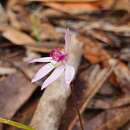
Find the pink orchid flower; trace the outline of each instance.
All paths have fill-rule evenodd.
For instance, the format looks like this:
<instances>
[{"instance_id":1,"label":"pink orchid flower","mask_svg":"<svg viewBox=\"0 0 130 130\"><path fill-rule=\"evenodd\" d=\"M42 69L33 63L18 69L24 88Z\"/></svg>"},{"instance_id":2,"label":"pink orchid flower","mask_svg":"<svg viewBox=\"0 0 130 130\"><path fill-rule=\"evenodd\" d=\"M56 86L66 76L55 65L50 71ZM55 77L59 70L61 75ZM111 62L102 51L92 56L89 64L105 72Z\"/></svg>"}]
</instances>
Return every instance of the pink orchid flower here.
<instances>
[{"instance_id":1,"label":"pink orchid flower","mask_svg":"<svg viewBox=\"0 0 130 130\"><path fill-rule=\"evenodd\" d=\"M43 63L48 63L39 69L39 70L35 75L32 80L32 82L35 82L39 80L45 76L49 74L50 74L47 79L43 82L41 89L43 89L50 85L50 84L56 80L64 73L64 77L65 85L67 88L71 85L70 84L74 77L75 73L74 67L68 64L67 63L68 55L69 55L68 51L69 45L71 42L71 35L69 29L67 29L65 33L65 46L64 51L62 51L59 49L54 49L50 52L50 56L48 57L38 58L31 61L30 63L40 62Z\"/></svg>"}]
</instances>

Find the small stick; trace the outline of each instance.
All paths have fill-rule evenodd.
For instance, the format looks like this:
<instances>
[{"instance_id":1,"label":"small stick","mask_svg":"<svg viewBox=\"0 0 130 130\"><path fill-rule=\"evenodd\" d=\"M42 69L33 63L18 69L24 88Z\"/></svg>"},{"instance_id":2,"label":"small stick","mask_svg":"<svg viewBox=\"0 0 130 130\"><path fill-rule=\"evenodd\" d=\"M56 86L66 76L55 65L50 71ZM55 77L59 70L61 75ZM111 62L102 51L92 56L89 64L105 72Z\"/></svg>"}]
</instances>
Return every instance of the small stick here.
<instances>
[{"instance_id":1,"label":"small stick","mask_svg":"<svg viewBox=\"0 0 130 130\"><path fill-rule=\"evenodd\" d=\"M76 104L74 100L72 101L77 114L79 119L81 130L84 130L83 121L81 116L80 111L77 105L77 102ZM73 89L72 90L72 86L70 87L71 89L71 93ZM75 96L76 96L76 95L75 94Z\"/></svg>"}]
</instances>

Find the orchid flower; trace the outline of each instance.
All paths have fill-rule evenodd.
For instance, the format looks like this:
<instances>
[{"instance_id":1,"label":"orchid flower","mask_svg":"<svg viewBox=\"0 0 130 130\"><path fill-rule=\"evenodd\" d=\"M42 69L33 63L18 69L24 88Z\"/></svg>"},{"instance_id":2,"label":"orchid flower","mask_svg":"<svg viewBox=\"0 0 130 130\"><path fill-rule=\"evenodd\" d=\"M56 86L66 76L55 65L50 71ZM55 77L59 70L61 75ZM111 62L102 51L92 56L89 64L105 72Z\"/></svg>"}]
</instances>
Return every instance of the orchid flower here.
<instances>
[{"instance_id":1,"label":"orchid flower","mask_svg":"<svg viewBox=\"0 0 130 130\"><path fill-rule=\"evenodd\" d=\"M32 80L32 82L35 82L39 80L49 74L50 74L47 78L43 83L41 89L43 89L47 87L53 82L59 78L63 73L64 75L64 81L65 85L64 86L68 88L70 85L70 84L74 77L75 73L74 67L68 64L67 65L67 60L69 55L68 51L70 43L71 43L71 35L69 29L67 29L65 33L65 44L64 51L57 48L51 50L50 55L49 57L46 57L34 59L29 63L41 62L39 63L48 63L46 64L42 67L39 70L35 75Z\"/></svg>"}]
</instances>

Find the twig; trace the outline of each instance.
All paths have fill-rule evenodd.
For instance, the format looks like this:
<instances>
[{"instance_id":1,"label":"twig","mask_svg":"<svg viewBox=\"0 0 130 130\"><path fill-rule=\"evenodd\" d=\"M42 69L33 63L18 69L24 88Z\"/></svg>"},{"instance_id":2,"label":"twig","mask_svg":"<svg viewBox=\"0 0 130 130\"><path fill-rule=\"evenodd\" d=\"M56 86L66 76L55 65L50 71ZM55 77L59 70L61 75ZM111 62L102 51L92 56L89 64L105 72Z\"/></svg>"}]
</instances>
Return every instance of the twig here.
<instances>
[{"instance_id":1,"label":"twig","mask_svg":"<svg viewBox=\"0 0 130 130\"><path fill-rule=\"evenodd\" d=\"M81 130L84 130L83 122L78 106L77 108L77 103L76 105L75 101L73 101L73 104L77 114L78 115L80 124ZM71 86L71 90L72 92L72 88Z\"/></svg>"}]
</instances>

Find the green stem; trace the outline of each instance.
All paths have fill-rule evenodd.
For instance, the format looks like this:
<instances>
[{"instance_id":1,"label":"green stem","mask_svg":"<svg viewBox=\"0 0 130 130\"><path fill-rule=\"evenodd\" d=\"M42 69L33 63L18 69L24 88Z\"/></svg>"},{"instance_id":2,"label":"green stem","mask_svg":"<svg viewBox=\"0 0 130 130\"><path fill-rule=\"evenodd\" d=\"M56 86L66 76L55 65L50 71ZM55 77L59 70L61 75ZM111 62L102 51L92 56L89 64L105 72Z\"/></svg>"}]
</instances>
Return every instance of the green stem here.
<instances>
[{"instance_id":1,"label":"green stem","mask_svg":"<svg viewBox=\"0 0 130 130\"><path fill-rule=\"evenodd\" d=\"M10 125L24 130L35 130L29 126L24 125L24 124L13 121L2 118L0 118L0 123L7 124L5 125Z\"/></svg>"},{"instance_id":2,"label":"green stem","mask_svg":"<svg viewBox=\"0 0 130 130\"><path fill-rule=\"evenodd\" d=\"M33 15L31 16L32 28L32 32L34 36L36 41L38 42L36 43L39 43L41 39L40 38L40 34L38 30L37 20L35 19L37 19L35 15Z\"/></svg>"}]
</instances>

